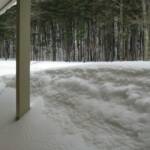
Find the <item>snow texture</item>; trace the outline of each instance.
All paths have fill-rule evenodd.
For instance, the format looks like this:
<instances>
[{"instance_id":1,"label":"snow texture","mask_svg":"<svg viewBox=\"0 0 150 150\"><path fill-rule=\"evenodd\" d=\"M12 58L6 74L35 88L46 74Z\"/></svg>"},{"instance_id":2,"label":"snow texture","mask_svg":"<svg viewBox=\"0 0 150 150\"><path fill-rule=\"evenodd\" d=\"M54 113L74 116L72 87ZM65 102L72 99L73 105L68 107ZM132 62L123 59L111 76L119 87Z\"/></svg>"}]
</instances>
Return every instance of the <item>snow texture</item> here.
<instances>
[{"instance_id":1,"label":"snow texture","mask_svg":"<svg viewBox=\"0 0 150 150\"><path fill-rule=\"evenodd\" d=\"M108 63L104 62L98 63L76 63L54 62L31 62L31 109L19 122L14 122L15 114L15 61L0 61L0 142L0 150L82 150L150 150L150 66L150 62L118 62Z\"/></svg>"}]
</instances>

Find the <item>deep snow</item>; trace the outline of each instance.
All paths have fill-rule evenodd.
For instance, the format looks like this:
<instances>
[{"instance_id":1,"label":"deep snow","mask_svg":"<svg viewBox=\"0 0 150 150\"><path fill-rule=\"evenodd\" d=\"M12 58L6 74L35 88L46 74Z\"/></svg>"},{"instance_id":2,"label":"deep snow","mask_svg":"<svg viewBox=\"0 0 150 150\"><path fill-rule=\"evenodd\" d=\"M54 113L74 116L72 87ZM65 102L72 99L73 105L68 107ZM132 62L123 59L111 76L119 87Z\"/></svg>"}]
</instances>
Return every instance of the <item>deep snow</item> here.
<instances>
[{"instance_id":1,"label":"deep snow","mask_svg":"<svg viewBox=\"0 0 150 150\"><path fill-rule=\"evenodd\" d=\"M50 150L150 150L150 66L150 62L120 62L108 63L104 62L98 63L79 63L45 62L31 62L31 110L20 121L16 122L14 121L15 115L15 82L14 78L15 70L15 61L0 61L0 150Z\"/></svg>"}]
</instances>

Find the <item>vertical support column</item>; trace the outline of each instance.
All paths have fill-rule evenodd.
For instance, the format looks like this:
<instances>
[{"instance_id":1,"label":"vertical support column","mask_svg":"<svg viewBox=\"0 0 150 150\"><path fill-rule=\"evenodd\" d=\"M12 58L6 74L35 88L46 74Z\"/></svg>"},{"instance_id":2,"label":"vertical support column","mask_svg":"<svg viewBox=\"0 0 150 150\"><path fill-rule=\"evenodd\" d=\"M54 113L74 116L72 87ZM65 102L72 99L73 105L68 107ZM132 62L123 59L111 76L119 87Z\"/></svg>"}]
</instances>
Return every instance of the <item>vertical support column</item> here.
<instances>
[{"instance_id":1,"label":"vertical support column","mask_svg":"<svg viewBox=\"0 0 150 150\"><path fill-rule=\"evenodd\" d=\"M150 60L150 54L149 45L150 43L149 42L150 38L149 40L149 35L148 20L148 16L147 3L148 5L147 0L142 0L142 4L143 14L143 22L144 36L144 60L146 61Z\"/></svg>"},{"instance_id":2,"label":"vertical support column","mask_svg":"<svg viewBox=\"0 0 150 150\"><path fill-rule=\"evenodd\" d=\"M17 0L17 42L16 63L17 68L16 71L16 113L16 118L19 119L30 109L30 14L31 0Z\"/></svg>"}]
</instances>

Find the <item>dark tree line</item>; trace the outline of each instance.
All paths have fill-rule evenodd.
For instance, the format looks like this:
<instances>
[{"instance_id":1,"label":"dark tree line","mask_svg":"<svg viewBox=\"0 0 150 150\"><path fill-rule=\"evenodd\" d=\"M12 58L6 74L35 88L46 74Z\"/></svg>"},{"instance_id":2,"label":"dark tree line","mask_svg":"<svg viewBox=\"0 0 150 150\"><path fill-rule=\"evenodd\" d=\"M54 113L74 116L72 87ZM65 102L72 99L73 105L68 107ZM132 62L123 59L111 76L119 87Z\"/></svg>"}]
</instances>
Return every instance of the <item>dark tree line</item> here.
<instances>
[{"instance_id":1,"label":"dark tree line","mask_svg":"<svg viewBox=\"0 0 150 150\"><path fill-rule=\"evenodd\" d=\"M57 61L55 60L70 61L104 61L127 60L142 60L145 58L146 60L150 58L150 1L146 0L32 0L32 20L31 25L32 27L31 40L32 38L31 57L32 60L50 60ZM14 58L16 49L15 47L16 37L15 31L16 31L15 25L16 17L16 8L14 7L6 13L0 17L0 58Z\"/></svg>"}]
</instances>

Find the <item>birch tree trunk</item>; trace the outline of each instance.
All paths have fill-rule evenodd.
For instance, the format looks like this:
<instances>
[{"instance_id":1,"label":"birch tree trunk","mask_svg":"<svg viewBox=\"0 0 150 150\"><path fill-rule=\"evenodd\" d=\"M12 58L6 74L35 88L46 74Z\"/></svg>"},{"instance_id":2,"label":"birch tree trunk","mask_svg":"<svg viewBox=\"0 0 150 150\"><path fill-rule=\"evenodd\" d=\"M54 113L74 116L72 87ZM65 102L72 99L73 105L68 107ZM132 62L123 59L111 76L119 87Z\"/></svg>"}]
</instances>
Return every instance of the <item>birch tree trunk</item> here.
<instances>
[{"instance_id":1,"label":"birch tree trunk","mask_svg":"<svg viewBox=\"0 0 150 150\"><path fill-rule=\"evenodd\" d=\"M114 51L114 60L117 60L118 58L118 17L114 17L114 40L115 44Z\"/></svg>"},{"instance_id":2,"label":"birch tree trunk","mask_svg":"<svg viewBox=\"0 0 150 150\"><path fill-rule=\"evenodd\" d=\"M124 53L123 46L123 0L120 0L120 48L119 52L120 50L119 55L120 58L118 59L122 60L123 58L123 54L124 56L123 51Z\"/></svg>"}]
</instances>

